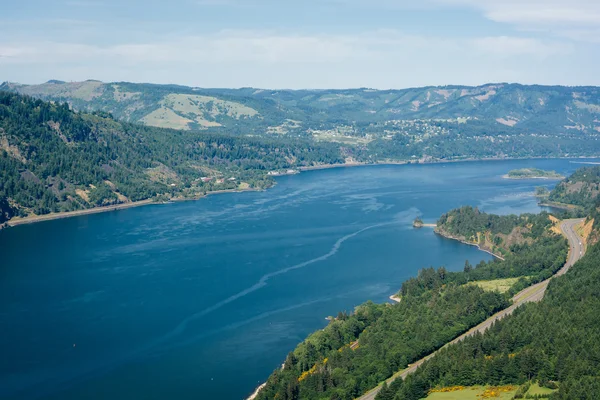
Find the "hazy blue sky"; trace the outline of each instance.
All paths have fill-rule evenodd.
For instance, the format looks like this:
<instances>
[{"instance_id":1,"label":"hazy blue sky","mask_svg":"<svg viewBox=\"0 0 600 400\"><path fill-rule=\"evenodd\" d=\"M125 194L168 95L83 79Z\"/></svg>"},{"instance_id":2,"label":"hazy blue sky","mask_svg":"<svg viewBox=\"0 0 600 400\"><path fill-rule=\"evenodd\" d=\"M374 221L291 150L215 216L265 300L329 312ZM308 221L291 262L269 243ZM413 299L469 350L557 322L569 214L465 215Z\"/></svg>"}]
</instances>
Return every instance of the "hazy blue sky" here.
<instances>
[{"instance_id":1,"label":"hazy blue sky","mask_svg":"<svg viewBox=\"0 0 600 400\"><path fill-rule=\"evenodd\" d=\"M63 0L3 0L0 17L0 79L25 83L38 83L52 79L71 81L90 79L181 84L206 87L335 88L353 87L398 88L428 85L461 84L477 85L489 82L510 82L577 85L600 85L600 0L204 0Z\"/></svg>"}]
</instances>

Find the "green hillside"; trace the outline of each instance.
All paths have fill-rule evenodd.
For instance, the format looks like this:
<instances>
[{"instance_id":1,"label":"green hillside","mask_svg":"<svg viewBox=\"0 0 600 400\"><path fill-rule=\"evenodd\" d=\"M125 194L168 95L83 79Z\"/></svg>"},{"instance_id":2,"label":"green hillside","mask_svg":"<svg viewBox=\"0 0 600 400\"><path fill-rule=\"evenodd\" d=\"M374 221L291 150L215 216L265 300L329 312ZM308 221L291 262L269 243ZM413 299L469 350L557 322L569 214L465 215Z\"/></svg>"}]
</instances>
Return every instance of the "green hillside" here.
<instances>
[{"instance_id":1,"label":"green hillside","mask_svg":"<svg viewBox=\"0 0 600 400\"><path fill-rule=\"evenodd\" d=\"M548 134L544 135L512 134L505 130L487 131L486 124L478 120L464 122L391 121L362 125L370 134L351 124L333 124L331 130L324 127L330 122L315 122L321 113L312 114L301 108L279 104L281 94L268 100L254 90L254 97L235 97L231 92L246 94L244 88L238 91L218 90L219 94L174 86L126 84L105 84L95 81L88 81L80 84L53 82L37 86L20 86L20 91L46 90L40 96L53 101L45 101L0 89L0 223L14 216L25 216L77 210L149 199L194 198L215 190L269 187L273 181L270 173L298 168L349 163L417 162L487 158L550 157L600 154L600 142L581 132ZM127 103L140 105L136 110L112 106ZM178 121L180 129L168 129L169 121ZM105 104L101 110L91 111L95 104ZM123 101L114 100L117 88ZM303 130L312 124L322 128ZM160 126L144 126L140 121ZM16 88L5 83L4 89ZM292 97L301 92L289 92ZM174 94L173 90L188 91ZM328 112L325 119L332 119Z\"/></svg>"},{"instance_id":2,"label":"green hillside","mask_svg":"<svg viewBox=\"0 0 600 400\"><path fill-rule=\"evenodd\" d=\"M258 400L277 399L295 400L302 399L355 399L385 379L442 346L496 312L508 306L510 297L523 288L548 278L564 265L568 247L565 239L549 230L548 214L513 216L497 216L476 213L471 209L449 211L457 224L468 226L468 230L488 228L496 232L509 232L528 226L522 233L528 237L527 243L513 244L509 249L504 260L483 261L474 267L467 263L463 272L449 272L443 267L422 269L417 276L404 282L399 294L401 301L393 305L387 304L377 305L370 302L361 305L351 314L341 313L323 329L312 334L295 348L288 356L283 367L273 372L258 395ZM514 277L514 286L504 293L493 290L486 291L474 282Z\"/></svg>"},{"instance_id":3,"label":"green hillside","mask_svg":"<svg viewBox=\"0 0 600 400\"><path fill-rule=\"evenodd\" d=\"M222 126L239 129L239 133L286 133L311 134L315 130L329 130L341 125L347 126L348 136L387 136L407 132L433 135L437 132L471 130L492 134L500 132L537 134L600 135L600 89L596 87L529 86L514 84L490 84L477 87L455 86L415 88L400 90L351 89L347 90L266 90L250 88L234 89L209 89L170 85L137 84L124 82L108 83L90 80L83 82L69 82L51 81L39 85L3 84L2 88L48 100L67 101L78 110L103 110L129 122L141 122L147 125L183 129L205 128Z\"/></svg>"},{"instance_id":4,"label":"green hillside","mask_svg":"<svg viewBox=\"0 0 600 400\"><path fill-rule=\"evenodd\" d=\"M531 390L528 381L538 381L545 386L559 389L554 395L549 389L544 392L553 399L597 399L600 391L600 329L600 267L600 243L589 248L587 253L566 275L553 279L543 300L539 303L526 304L512 315L498 322L484 334L475 335L457 344L447 347L404 380L398 379L384 392L377 396L377 400L400 399L416 399L425 398L430 388L457 386L523 384L523 393Z\"/></svg>"},{"instance_id":5,"label":"green hillside","mask_svg":"<svg viewBox=\"0 0 600 400\"><path fill-rule=\"evenodd\" d=\"M573 174L558 184L551 192L548 199L553 202L580 206L589 209L596 203L600 192L600 166L588 167L579 169Z\"/></svg>"},{"instance_id":6,"label":"green hillside","mask_svg":"<svg viewBox=\"0 0 600 400\"><path fill-rule=\"evenodd\" d=\"M299 139L317 143L331 143L339 147L342 158L350 162L417 161L458 160L462 159L585 156L600 155L600 89L593 87L579 88L501 84L476 87L451 86L379 91L369 89L325 90L204 89L181 86L125 83L104 83L96 81L70 82L51 81L40 85L1 84L0 89L28 95L48 101L67 102L76 110L89 112L100 111L109 113L119 120L151 126L189 131L201 130L238 136L281 138L286 141Z\"/></svg>"},{"instance_id":7,"label":"green hillside","mask_svg":"<svg viewBox=\"0 0 600 400\"><path fill-rule=\"evenodd\" d=\"M300 139L283 140L276 138L235 137L216 133L162 129L116 121L105 112L77 113L70 110L67 104L45 102L16 94L0 91L0 224L12 216L42 215L53 212L70 211L154 198L158 200L176 197L193 198L214 190L245 188L265 188L273 183L267 171L344 162L337 145L325 143L319 144Z\"/></svg>"}]
</instances>

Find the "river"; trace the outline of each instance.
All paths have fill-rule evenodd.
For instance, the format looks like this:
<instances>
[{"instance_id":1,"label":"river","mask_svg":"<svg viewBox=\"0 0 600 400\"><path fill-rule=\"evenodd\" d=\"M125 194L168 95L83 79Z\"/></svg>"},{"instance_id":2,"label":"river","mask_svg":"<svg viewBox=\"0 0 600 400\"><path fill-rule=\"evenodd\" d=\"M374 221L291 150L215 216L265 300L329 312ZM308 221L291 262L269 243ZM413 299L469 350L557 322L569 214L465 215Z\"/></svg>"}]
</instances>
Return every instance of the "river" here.
<instances>
[{"instance_id":1,"label":"river","mask_svg":"<svg viewBox=\"0 0 600 400\"><path fill-rule=\"evenodd\" d=\"M528 167L551 169L566 175L582 165L565 160L521 160L326 169L277 178L277 186L266 191L210 196L199 201L149 206L26 225L0 231L0 398L7 399L217 399L242 399L282 363L287 353L309 333L326 325L326 318L370 299L381 303L398 290L402 282L424 267L445 265L449 270L461 270L467 258L474 264L491 256L472 247L435 236L431 228L413 229L411 223L416 216L433 223L444 211L463 205L479 206L484 211L503 214L540 211L532 194L536 186L552 187L556 181L502 179L509 169Z\"/></svg>"}]
</instances>

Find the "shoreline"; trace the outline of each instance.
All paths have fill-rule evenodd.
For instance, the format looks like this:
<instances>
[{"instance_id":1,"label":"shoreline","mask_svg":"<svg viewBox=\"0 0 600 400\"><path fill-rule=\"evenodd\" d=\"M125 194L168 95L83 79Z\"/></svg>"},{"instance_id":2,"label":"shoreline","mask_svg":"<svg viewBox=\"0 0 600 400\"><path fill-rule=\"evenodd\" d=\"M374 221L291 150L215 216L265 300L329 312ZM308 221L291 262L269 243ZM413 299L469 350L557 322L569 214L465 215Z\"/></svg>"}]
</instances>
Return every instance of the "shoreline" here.
<instances>
[{"instance_id":1,"label":"shoreline","mask_svg":"<svg viewBox=\"0 0 600 400\"><path fill-rule=\"evenodd\" d=\"M435 233L436 234L444 238L453 240L458 241L464 244L477 247L478 249L479 250L487 253L491 255L496 258L504 261L505 259L501 256L481 247L480 245L476 243L468 242L462 239L454 237L450 235L442 233L436 230Z\"/></svg>"},{"instance_id":2,"label":"shoreline","mask_svg":"<svg viewBox=\"0 0 600 400\"><path fill-rule=\"evenodd\" d=\"M50 214L30 216L21 218L19 217L13 218L5 223L10 227L15 227L20 225L31 224L40 222L86 215L114 211L148 205L151 204L162 204L149 199L141 200L141 201L117 204L108 206L96 207L88 209L71 211L67 212L51 213Z\"/></svg>"},{"instance_id":3,"label":"shoreline","mask_svg":"<svg viewBox=\"0 0 600 400\"><path fill-rule=\"evenodd\" d=\"M562 180L566 178L567 177L562 176L558 177L550 177L540 176L520 177L512 177L507 174L504 175L502 175L503 180L504 179L513 180L527 180L531 179L546 180Z\"/></svg>"},{"instance_id":4,"label":"shoreline","mask_svg":"<svg viewBox=\"0 0 600 400\"><path fill-rule=\"evenodd\" d=\"M361 162L337 164L327 164L304 167L298 167L296 170L300 172L313 171L337 168L365 167L383 165L391 166L396 165L418 165L441 164L465 162L490 161L504 161L525 160L548 159L596 159L600 156L581 156L579 157L550 157L500 158L471 158L448 160L433 160L423 161L419 160L411 161L386 161L370 163L361 163ZM22 218L13 218L0 226L0 230L10 227L59 219L119 210L153 204L163 204L160 202L156 202L151 199L140 200L140 201L93 208L68 212L53 213L39 216L30 216ZM264 191L276 185L276 181L273 185L263 189L250 188L246 189L226 189L209 192L203 195L192 198L173 198L168 201L177 202L199 200L210 195L228 193L234 193L256 191ZM539 204L542 206L560 208L566 208L549 204ZM292 174L283 174L279 176L296 175L297 173Z\"/></svg>"},{"instance_id":5,"label":"shoreline","mask_svg":"<svg viewBox=\"0 0 600 400\"><path fill-rule=\"evenodd\" d=\"M399 297L395 294L390 296L389 295L389 299L397 303L400 303L401 302L401 298Z\"/></svg>"},{"instance_id":6,"label":"shoreline","mask_svg":"<svg viewBox=\"0 0 600 400\"><path fill-rule=\"evenodd\" d=\"M428 223L414 224L413 222L413 228L417 229L424 228L435 228L437 227L437 223Z\"/></svg>"},{"instance_id":7,"label":"shoreline","mask_svg":"<svg viewBox=\"0 0 600 400\"><path fill-rule=\"evenodd\" d=\"M482 249L478 244L472 243L467 242L458 238L453 237L449 235L445 235L435 230L434 233L444 238L453 240L458 241L464 244L477 247L481 251L488 253L494 257L504 261L504 258L501 256L493 253L485 249ZM253 400L257 397L259 393L267 384L266 382L257 387L257 388L250 397L246 398L246 400ZM402 299L396 295L398 294L391 294L388 298L395 303L400 303ZM426 224L429 225L436 225L434 224Z\"/></svg>"},{"instance_id":8,"label":"shoreline","mask_svg":"<svg viewBox=\"0 0 600 400\"><path fill-rule=\"evenodd\" d=\"M196 201L209 196L228 193L235 193L261 191L266 189L259 189L249 188L247 189L226 189L209 192L201 196L190 198L173 198L165 202L159 202L152 199L147 199L134 202L116 204L114 205L90 208L88 209L65 212L54 213L24 217L23 218L17 217L5 222L3 225L0 225L0 230L4 228L11 228L16 226L36 223L54 220L88 215L121 210L142 206L167 204L170 202L174 203L188 201Z\"/></svg>"},{"instance_id":9,"label":"shoreline","mask_svg":"<svg viewBox=\"0 0 600 400\"><path fill-rule=\"evenodd\" d=\"M555 208L559 209L568 210L576 210L580 208L577 206L566 204L561 203L545 202L540 202L539 204L538 202L538 206L543 207Z\"/></svg>"},{"instance_id":10,"label":"shoreline","mask_svg":"<svg viewBox=\"0 0 600 400\"><path fill-rule=\"evenodd\" d=\"M405 161L386 161L366 163L361 162L330 164L326 164L314 166L302 167L298 167L297 170L301 172L306 171L322 170L336 168L345 168L386 165L418 165L441 164L484 161L508 161L531 160L542 160L546 159L550 160L573 159L599 159L600 156L579 156L575 157L513 157L499 158L495 157L483 158L446 159L431 160L423 161L419 160Z\"/></svg>"},{"instance_id":11,"label":"shoreline","mask_svg":"<svg viewBox=\"0 0 600 400\"><path fill-rule=\"evenodd\" d=\"M259 393L267 384L267 382L260 384L255 390L247 399L248 400L253 400L257 397Z\"/></svg>"}]
</instances>

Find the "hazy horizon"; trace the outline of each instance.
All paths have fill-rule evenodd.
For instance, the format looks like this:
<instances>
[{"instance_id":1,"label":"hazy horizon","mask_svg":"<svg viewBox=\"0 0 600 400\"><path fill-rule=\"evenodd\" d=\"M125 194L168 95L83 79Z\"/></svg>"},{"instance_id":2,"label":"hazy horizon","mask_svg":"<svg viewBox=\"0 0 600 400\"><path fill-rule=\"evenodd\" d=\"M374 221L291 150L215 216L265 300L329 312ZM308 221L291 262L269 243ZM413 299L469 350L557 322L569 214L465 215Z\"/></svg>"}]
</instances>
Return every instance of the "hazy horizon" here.
<instances>
[{"instance_id":1,"label":"hazy horizon","mask_svg":"<svg viewBox=\"0 0 600 400\"><path fill-rule=\"evenodd\" d=\"M460 87L470 88L505 85L537 86L546 87L558 86L569 88L600 87L600 85L571 85L549 84L540 84L536 83L526 84L518 82L488 82L477 85L447 84L443 85L432 85L386 88L360 87L343 87L339 88L319 87L314 88L264 87L245 86L231 87L192 86L175 82L170 82L162 83L142 81L105 81L93 78L75 81L66 81L52 78L45 81L37 82L18 82L14 81L0 80L1 83L19 84L29 86L41 85L55 81L65 83L82 83L88 81L100 82L105 84L114 83L127 83L145 85L174 86L180 86L195 89L202 89L211 90L216 89L237 90L246 89L284 91L327 91L334 90L338 91L355 90L371 90L376 91L403 90L418 89L430 87L435 88L445 88Z\"/></svg>"},{"instance_id":2,"label":"hazy horizon","mask_svg":"<svg viewBox=\"0 0 600 400\"><path fill-rule=\"evenodd\" d=\"M0 19L0 77L11 82L38 83L50 80L80 81L92 78L104 81L149 82L211 88L251 87L280 89L357 88L395 89L428 86L457 85L479 86L489 82L516 82L527 84L581 86L600 85L596 67L600 60L600 3L586 0L426 0L417 2L413 0L308 0L303 2L264 0L179 0L168 4L158 1L75 0L53 1L32 0L7 4Z\"/></svg>"}]
</instances>

